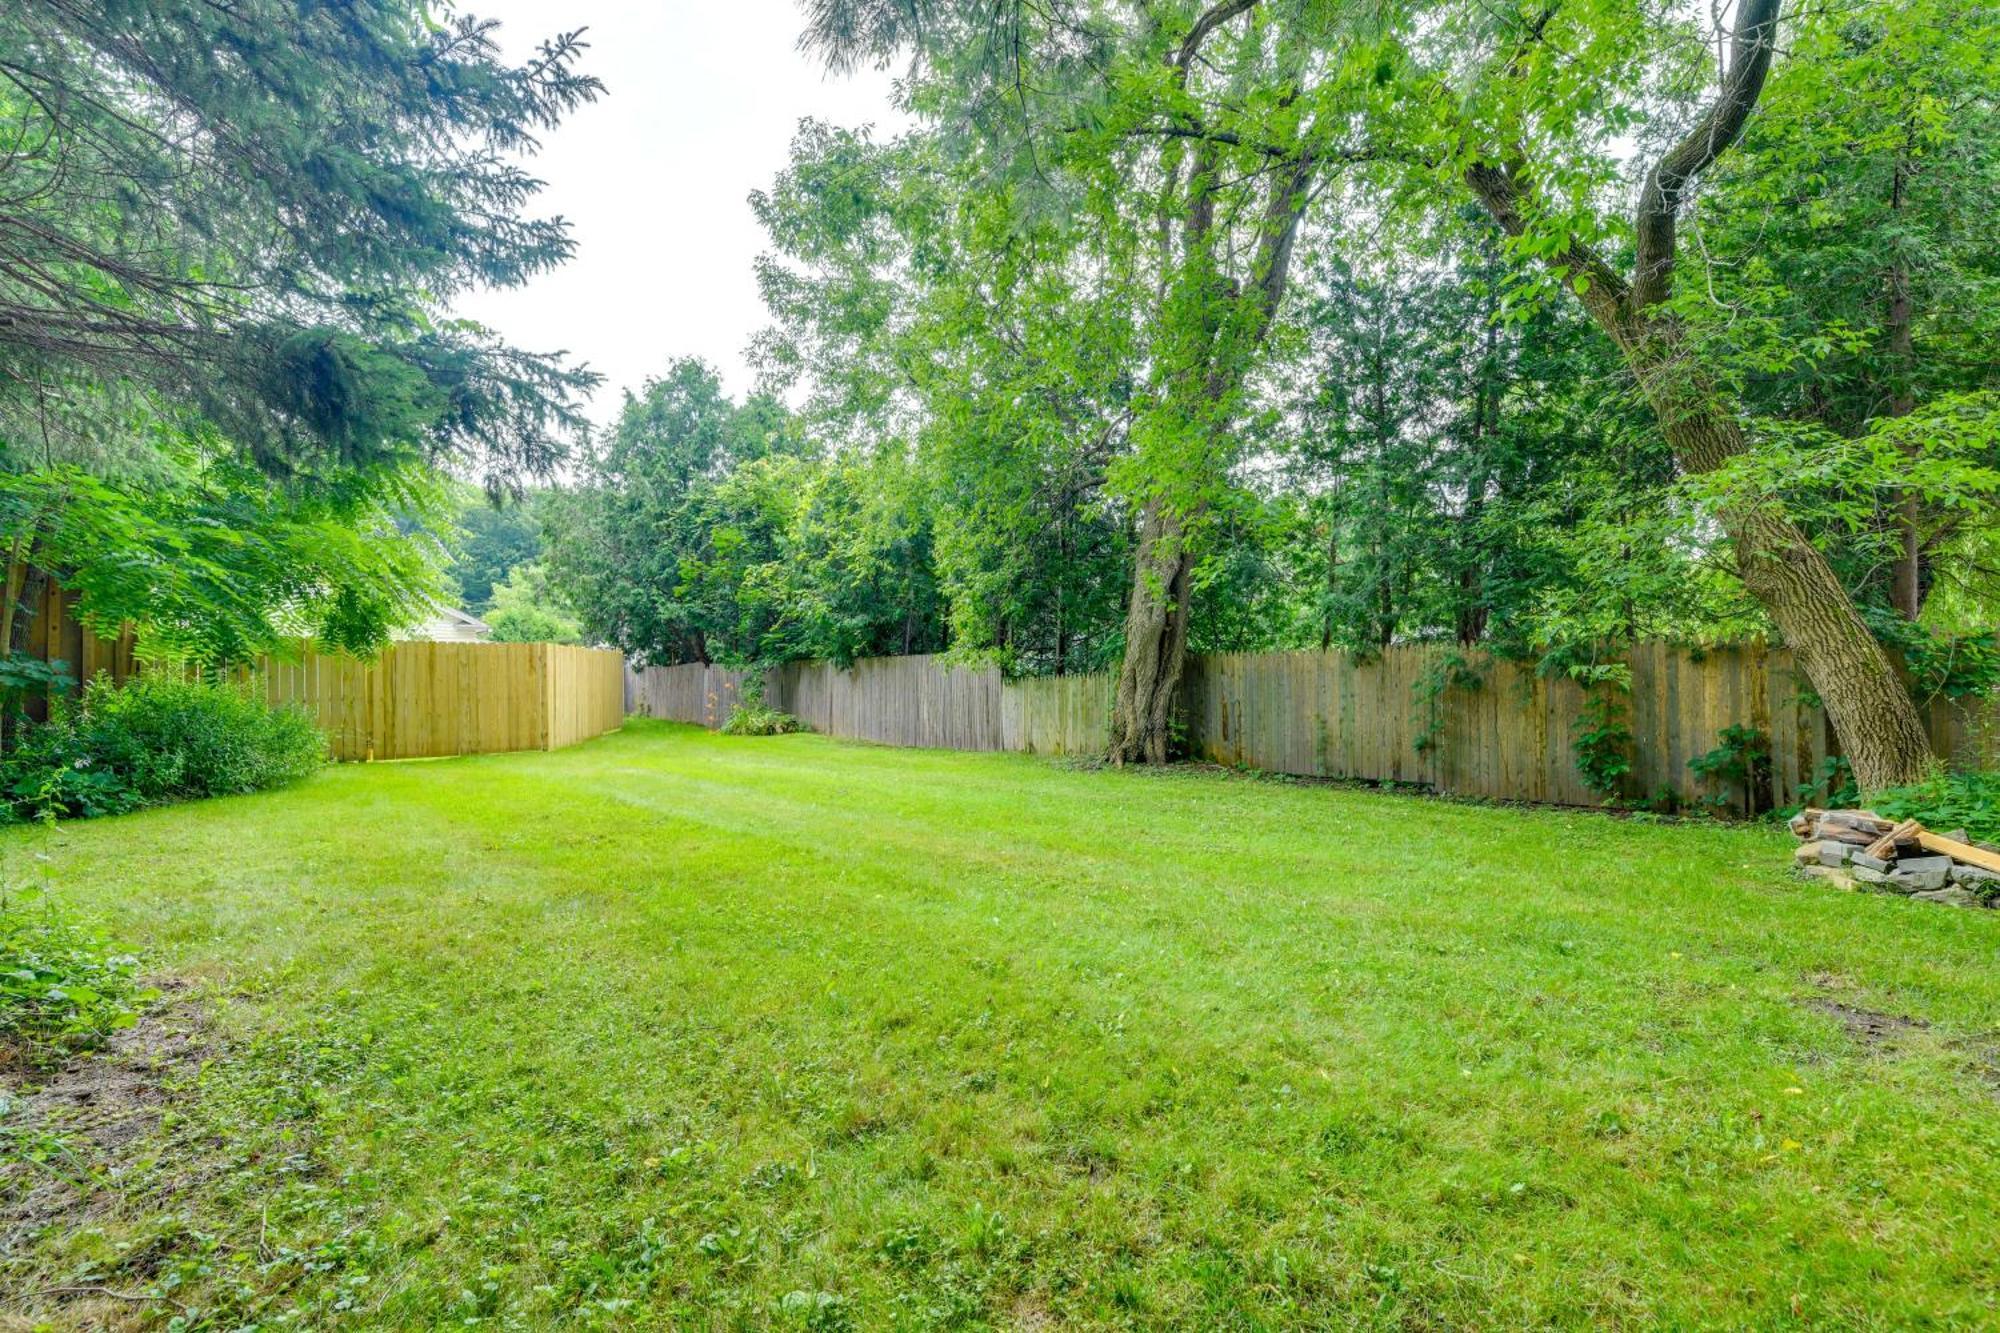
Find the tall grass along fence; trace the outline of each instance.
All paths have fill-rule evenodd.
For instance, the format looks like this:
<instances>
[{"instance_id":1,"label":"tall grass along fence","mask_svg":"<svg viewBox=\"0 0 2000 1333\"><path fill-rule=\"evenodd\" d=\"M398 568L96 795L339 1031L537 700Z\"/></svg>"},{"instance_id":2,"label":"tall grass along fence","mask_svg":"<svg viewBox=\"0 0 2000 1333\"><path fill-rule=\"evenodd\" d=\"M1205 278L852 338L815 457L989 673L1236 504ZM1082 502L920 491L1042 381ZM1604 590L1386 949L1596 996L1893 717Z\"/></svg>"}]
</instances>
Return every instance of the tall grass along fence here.
<instances>
[{"instance_id":1,"label":"tall grass along fence","mask_svg":"<svg viewBox=\"0 0 2000 1333\"><path fill-rule=\"evenodd\" d=\"M1421 784L1461 795L1579 805L1600 802L1578 771L1575 744L1586 727L1586 691L1571 680L1541 677L1530 667L1440 645L1409 645L1363 659L1333 650L1192 657L1181 697L1190 752L1213 761L1290 774ZM1007 681L995 670L952 669L935 656L864 660L845 672L825 663L794 664L768 673L764 700L830 735L901 745L1059 754L1096 754L1107 741L1114 680L1105 675ZM1613 696L1632 767L1620 788L1626 796L1696 802L1721 794L1689 762L1718 748L1725 728L1746 727L1764 736L1770 748L1769 770L1760 783L1767 804L1789 804L1802 786L1818 781L1834 748L1830 728L1787 651L1754 645L1695 651L1649 642L1628 654L1631 688ZM627 682L633 711L714 727L725 721L747 682L744 673L691 665L632 671ZM1941 753L1959 764L1989 766L2000 758L2000 712L1992 700L1926 703L1925 721Z\"/></svg>"},{"instance_id":2,"label":"tall grass along fence","mask_svg":"<svg viewBox=\"0 0 2000 1333\"><path fill-rule=\"evenodd\" d=\"M298 704L309 710L328 737L332 757L342 760L399 759L565 747L619 727L625 712L623 655L618 652L547 644L405 642L388 645L374 661L303 647L294 658L266 658L246 673L272 704ZM33 656L66 662L80 681L103 673L121 682L147 667L135 654L130 633L113 640L94 635L75 615L75 595L51 589L29 624L27 650Z\"/></svg>"}]
</instances>

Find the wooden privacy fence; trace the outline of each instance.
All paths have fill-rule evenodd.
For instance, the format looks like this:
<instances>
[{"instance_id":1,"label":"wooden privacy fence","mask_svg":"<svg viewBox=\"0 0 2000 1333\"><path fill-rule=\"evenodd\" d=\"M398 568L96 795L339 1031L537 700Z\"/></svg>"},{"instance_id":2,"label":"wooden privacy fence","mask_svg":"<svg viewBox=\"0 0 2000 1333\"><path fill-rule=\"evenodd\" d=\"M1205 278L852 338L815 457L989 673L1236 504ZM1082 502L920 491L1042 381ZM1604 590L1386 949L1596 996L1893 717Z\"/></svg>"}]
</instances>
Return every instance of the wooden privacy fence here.
<instances>
[{"instance_id":1,"label":"wooden privacy fence","mask_svg":"<svg viewBox=\"0 0 2000 1333\"><path fill-rule=\"evenodd\" d=\"M331 753L337 760L399 759L566 747L619 727L625 712L623 655L614 651L546 644L403 642L389 645L373 662L315 650L308 644L292 659L266 658L242 677L255 682L270 703L304 705L328 735ZM66 662L79 681L104 673L120 683L143 669L129 632L114 640L95 636L77 616L75 595L50 588L27 625L27 652L40 658Z\"/></svg>"},{"instance_id":2,"label":"wooden privacy fence","mask_svg":"<svg viewBox=\"0 0 2000 1333\"><path fill-rule=\"evenodd\" d=\"M1282 773L1424 784L1453 794L1576 805L1599 803L1578 775L1574 752L1587 696L1577 684L1479 653L1461 655L1476 685L1433 688L1457 650L1444 645L1407 645L1364 659L1333 650L1191 657L1181 705L1191 751L1201 758ZM954 670L932 656L867 660L844 672L824 663L794 664L769 673L765 699L827 734L900 745L1078 755L1102 751L1108 735L1114 681L1106 675L1004 681L997 670ZM1752 645L1693 651L1651 642L1629 653L1632 687L1620 702L1633 741L1626 795L1645 798L1667 790L1684 802L1715 795L1688 764L1717 747L1725 727L1748 726L1768 736L1771 748L1770 802L1788 804L1835 750L1829 726L1787 651ZM742 693L745 675L697 665L646 669L630 678L634 708L655 716L719 727ZM1963 766L1992 766L2000 756L2000 710L1991 699L1956 703L1938 698L1924 706L1925 722L1942 755Z\"/></svg>"},{"instance_id":3,"label":"wooden privacy fence","mask_svg":"<svg viewBox=\"0 0 2000 1333\"><path fill-rule=\"evenodd\" d=\"M1455 794L1566 804L1597 804L1601 798L1582 783L1574 757L1587 694L1572 680L1540 677L1532 667L1438 645L1396 646L1365 662L1339 652L1220 655L1192 660L1184 697L1191 743L1206 758L1281 772L1422 783ZM1788 650L1751 645L1694 650L1647 642L1627 653L1632 687L1617 700L1632 738L1624 795L1645 798L1667 791L1689 803L1717 794L1690 766L1690 761L1717 748L1725 727L1750 727L1767 737L1771 752L1768 803L1782 806L1820 777L1825 759L1838 752L1830 726ZM1989 767L2000 753L2000 710L1990 698L1959 703L1939 698L1919 710L1941 756L1960 766ZM1463 656L1478 684L1432 691L1448 658Z\"/></svg>"},{"instance_id":4,"label":"wooden privacy fence","mask_svg":"<svg viewBox=\"0 0 2000 1333\"><path fill-rule=\"evenodd\" d=\"M1111 679L1101 675L1006 681L996 668L952 668L936 655L862 660L844 671L828 663L792 663L767 672L764 702L792 713L823 734L895 745L982 751L1012 750L1048 754L1090 753L1103 748L1111 711ZM749 673L693 664L628 672L630 707L650 716L720 727L742 697Z\"/></svg>"},{"instance_id":5,"label":"wooden privacy fence","mask_svg":"<svg viewBox=\"0 0 2000 1333\"><path fill-rule=\"evenodd\" d=\"M627 665L625 677L626 706L628 711L657 718L695 723L713 729L720 728L740 699L749 673L700 664L689 664L671 667L636 670Z\"/></svg>"},{"instance_id":6,"label":"wooden privacy fence","mask_svg":"<svg viewBox=\"0 0 2000 1333\"><path fill-rule=\"evenodd\" d=\"M420 758L565 747L618 728L624 717L623 656L615 651L545 644L406 642L389 645L373 662L306 648L295 661L267 660L256 676L272 704L298 703L314 713L337 760Z\"/></svg>"}]
</instances>

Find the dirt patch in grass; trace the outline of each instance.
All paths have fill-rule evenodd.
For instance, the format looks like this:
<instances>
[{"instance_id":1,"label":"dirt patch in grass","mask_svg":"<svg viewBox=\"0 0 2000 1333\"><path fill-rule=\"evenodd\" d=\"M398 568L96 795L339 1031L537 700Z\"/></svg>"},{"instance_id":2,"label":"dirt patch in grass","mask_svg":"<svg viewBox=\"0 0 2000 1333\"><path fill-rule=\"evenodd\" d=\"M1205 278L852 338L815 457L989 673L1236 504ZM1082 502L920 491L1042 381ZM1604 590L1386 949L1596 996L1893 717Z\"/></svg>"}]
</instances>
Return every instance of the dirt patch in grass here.
<instances>
[{"instance_id":1,"label":"dirt patch in grass","mask_svg":"<svg viewBox=\"0 0 2000 1333\"><path fill-rule=\"evenodd\" d=\"M1043 1333L1058 1326L1038 1293L1025 1293L1015 1298L1008 1312L1009 1327L1017 1333Z\"/></svg>"},{"instance_id":2,"label":"dirt patch in grass","mask_svg":"<svg viewBox=\"0 0 2000 1333\"><path fill-rule=\"evenodd\" d=\"M1799 1000L1802 1007L1839 1020L1850 1038L1872 1052L1887 1052L1894 1049L1903 1037L1929 1028L1929 1023L1922 1019L1880 1011L1835 997L1838 993L1854 990L1855 984L1851 978L1837 973L1821 971L1811 974L1807 979L1820 994Z\"/></svg>"},{"instance_id":3,"label":"dirt patch in grass","mask_svg":"<svg viewBox=\"0 0 2000 1333\"><path fill-rule=\"evenodd\" d=\"M1872 1053L1885 1054L1895 1051L1909 1034L1929 1031L1931 1025L1923 1019L1883 1012L1823 996L1802 1000L1803 1007L1838 1019L1851 1039ZM1948 1039L1944 1044L1962 1058L1971 1073L1996 1100L2000 1100L2000 1044L1961 1037ZM1849 984L1846 979L1822 974L1812 979L1822 990L1837 990Z\"/></svg>"},{"instance_id":4,"label":"dirt patch in grass","mask_svg":"<svg viewBox=\"0 0 2000 1333\"><path fill-rule=\"evenodd\" d=\"M1927 1028L1928 1024L1922 1020L1873 1010L1826 998L1813 998L1805 1002L1806 1007L1838 1019L1852 1039L1872 1049L1890 1049L1906 1033Z\"/></svg>"},{"instance_id":5,"label":"dirt patch in grass","mask_svg":"<svg viewBox=\"0 0 2000 1333\"><path fill-rule=\"evenodd\" d=\"M0 1264L27 1249L36 1236L52 1228L71 1229L99 1217L115 1194L113 1182L135 1159L135 1146L158 1130L166 1110L182 1097L218 1045L209 1015L185 980L154 981L163 996L131 1027L114 1034L102 1049L80 1055L51 1071L17 1063L0 1070L0 1240ZM115 1327L114 1310L135 1317L152 1298L81 1282L19 1293L44 1320L52 1311L65 1317L57 1326ZM0 1329L10 1329L9 1315L0 1312Z\"/></svg>"}]
</instances>

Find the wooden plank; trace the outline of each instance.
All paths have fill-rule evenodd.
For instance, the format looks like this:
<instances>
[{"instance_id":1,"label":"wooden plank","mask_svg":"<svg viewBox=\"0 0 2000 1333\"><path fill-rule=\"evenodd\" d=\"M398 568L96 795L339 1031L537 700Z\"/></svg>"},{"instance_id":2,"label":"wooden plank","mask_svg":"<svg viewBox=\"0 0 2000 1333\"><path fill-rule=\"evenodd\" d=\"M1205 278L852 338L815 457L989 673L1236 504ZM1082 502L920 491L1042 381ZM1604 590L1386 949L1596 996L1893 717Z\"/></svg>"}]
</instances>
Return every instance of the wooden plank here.
<instances>
[{"instance_id":1,"label":"wooden plank","mask_svg":"<svg viewBox=\"0 0 2000 1333\"><path fill-rule=\"evenodd\" d=\"M1923 849L1935 853L1949 856L1956 860L2000 874L2000 854L1919 828L1916 833L1916 840ZM1871 846L1870 854L1879 856Z\"/></svg>"},{"instance_id":2,"label":"wooden plank","mask_svg":"<svg viewBox=\"0 0 2000 1333\"><path fill-rule=\"evenodd\" d=\"M1924 831L1918 820L1910 819L1901 822L1868 846L1866 850L1869 855L1878 859L1887 859L1895 856L1895 848L1898 843L1917 841Z\"/></svg>"}]
</instances>

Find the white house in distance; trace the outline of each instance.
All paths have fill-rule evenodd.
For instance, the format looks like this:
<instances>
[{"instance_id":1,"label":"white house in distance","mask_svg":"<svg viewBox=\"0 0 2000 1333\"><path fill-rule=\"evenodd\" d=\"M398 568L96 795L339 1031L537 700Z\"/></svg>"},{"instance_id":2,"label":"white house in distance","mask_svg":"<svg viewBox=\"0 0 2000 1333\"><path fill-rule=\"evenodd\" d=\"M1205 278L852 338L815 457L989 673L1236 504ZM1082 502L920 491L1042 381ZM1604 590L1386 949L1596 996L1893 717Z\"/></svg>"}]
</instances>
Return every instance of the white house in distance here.
<instances>
[{"instance_id":1,"label":"white house in distance","mask_svg":"<svg viewBox=\"0 0 2000 1333\"><path fill-rule=\"evenodd\" d=\"M493 631L485 622L463 610L441 606L436 608L425 620L400 632L396 637L402 641L462 642L482 642L490 640Z\"/></svg>"}]
</instances>

